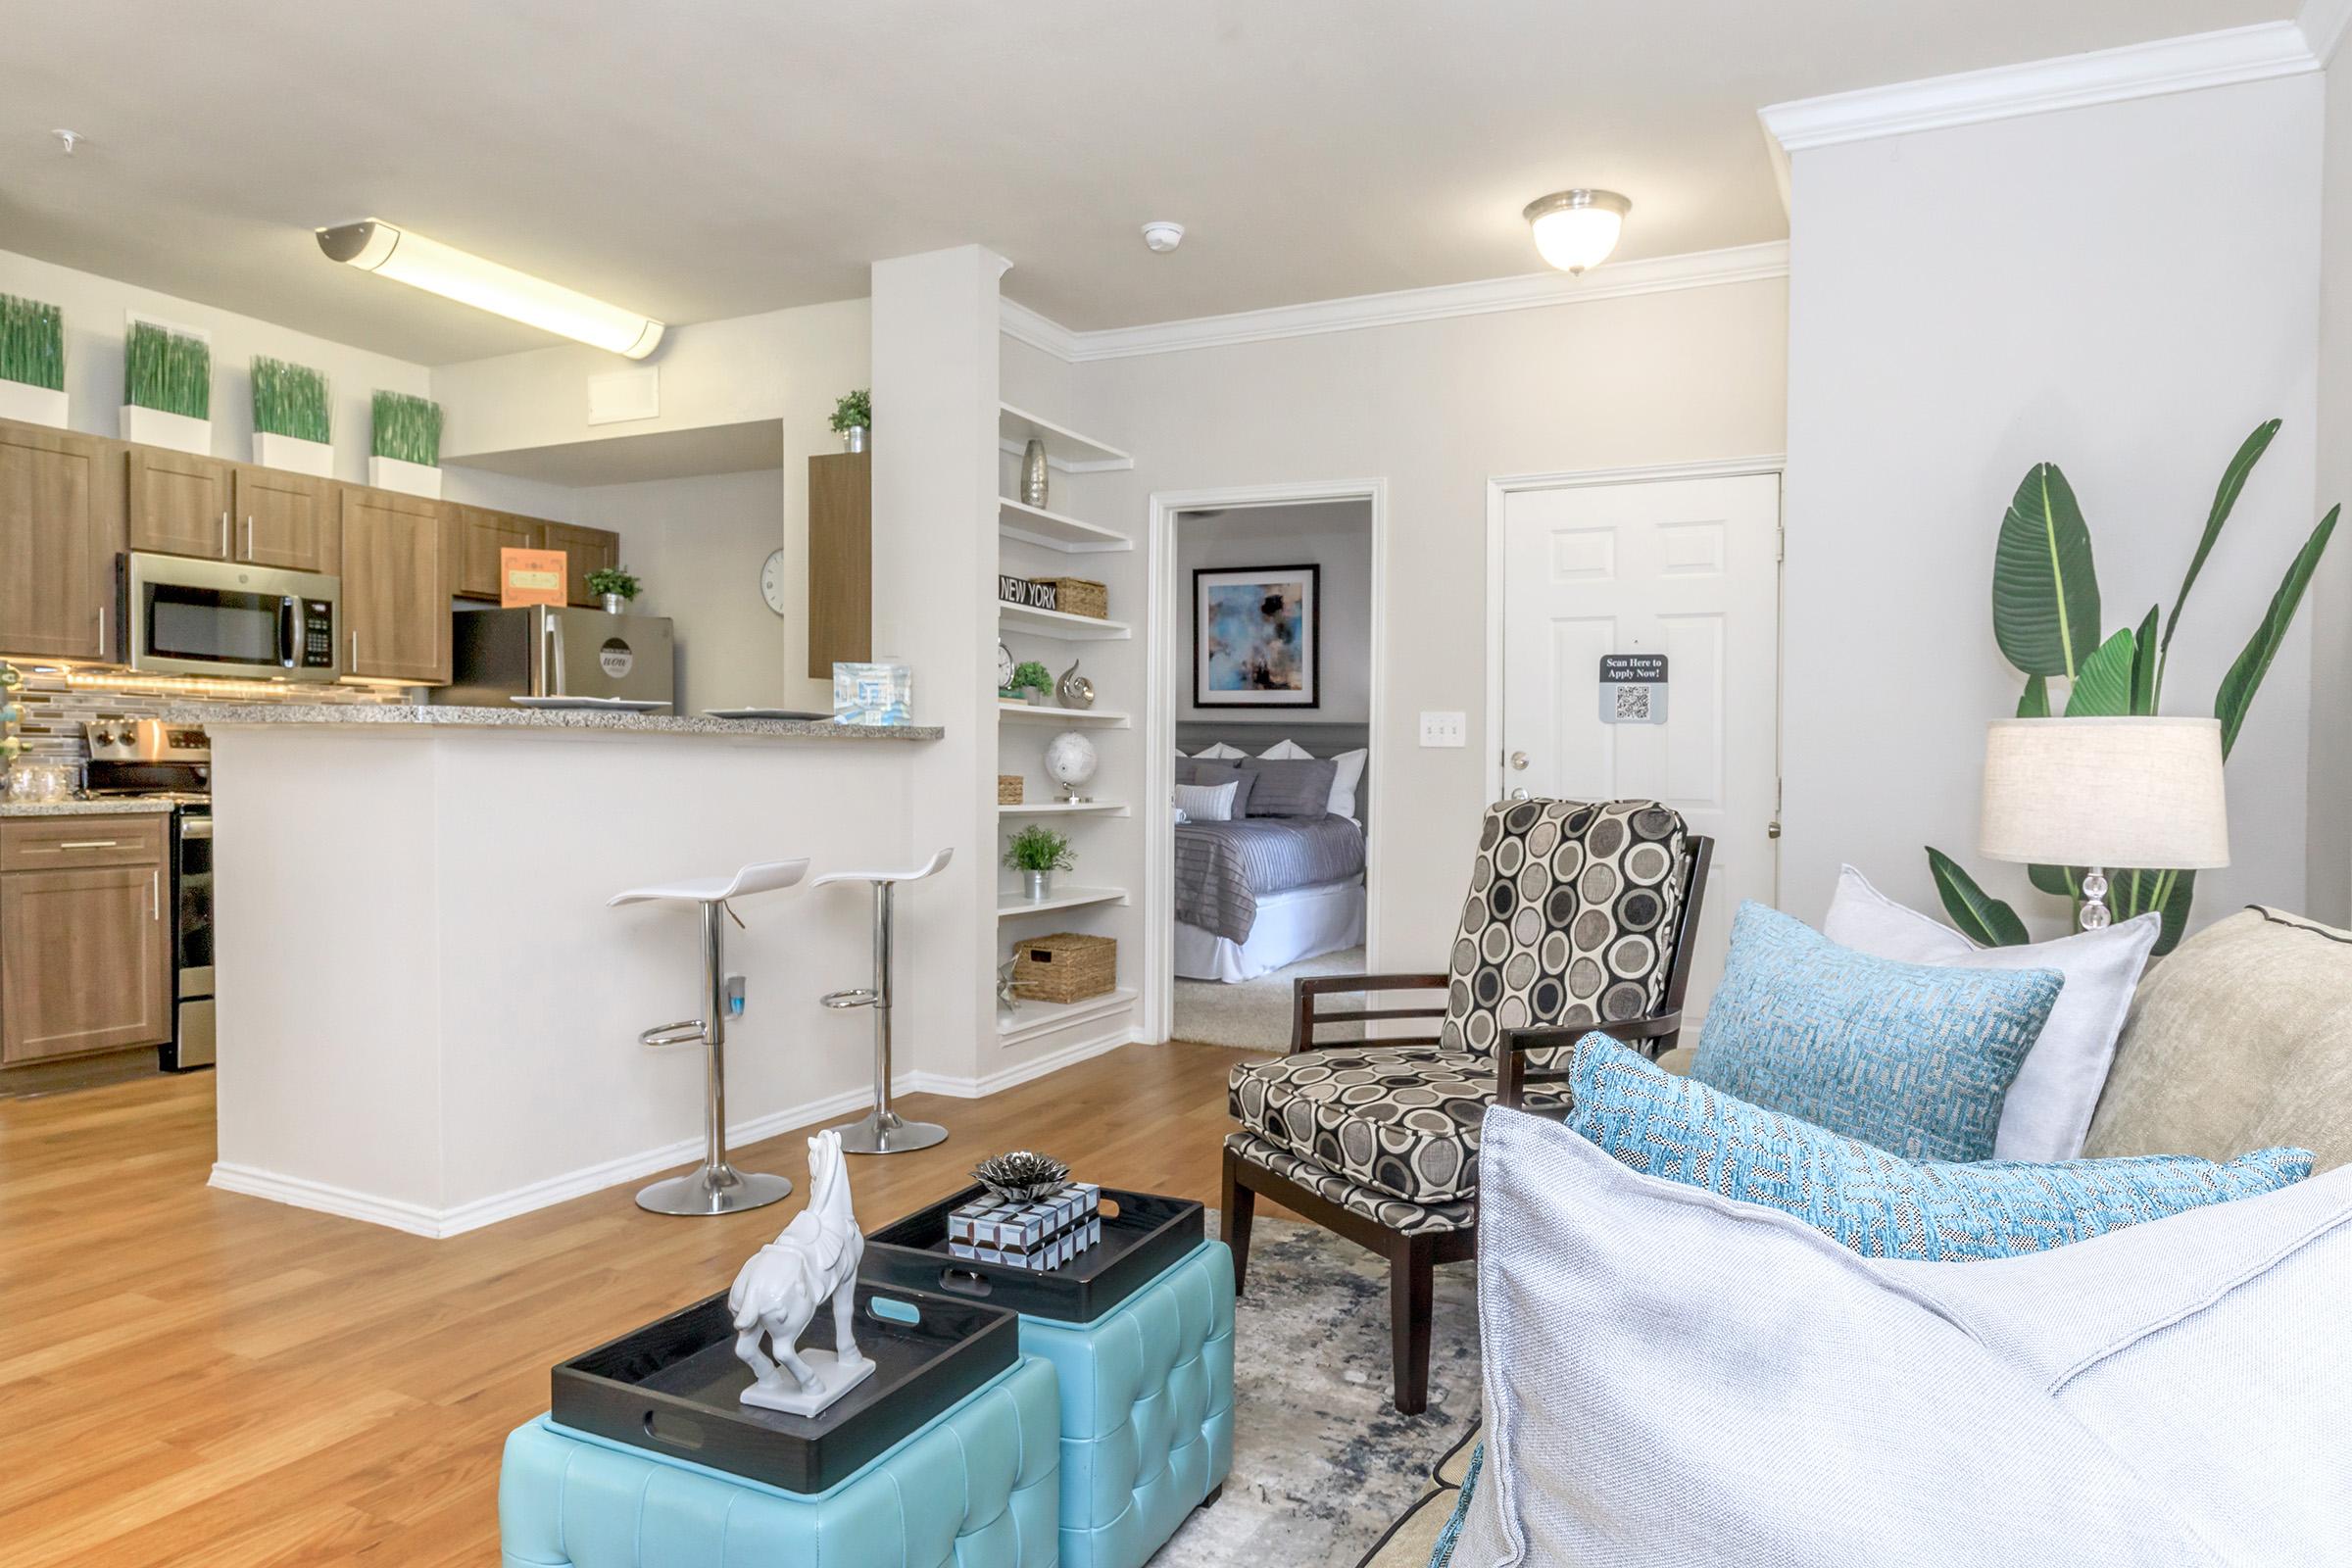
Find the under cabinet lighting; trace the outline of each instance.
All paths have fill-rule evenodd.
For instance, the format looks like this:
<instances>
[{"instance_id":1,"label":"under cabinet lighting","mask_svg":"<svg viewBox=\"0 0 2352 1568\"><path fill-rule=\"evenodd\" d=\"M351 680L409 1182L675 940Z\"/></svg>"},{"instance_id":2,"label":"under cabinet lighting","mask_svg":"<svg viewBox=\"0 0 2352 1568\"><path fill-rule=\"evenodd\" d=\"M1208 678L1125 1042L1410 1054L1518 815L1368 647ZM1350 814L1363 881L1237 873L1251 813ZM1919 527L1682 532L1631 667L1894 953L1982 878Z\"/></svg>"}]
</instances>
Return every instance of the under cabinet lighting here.
<instances>
[{"instance_id":1,"label":"under cabinet lighting","mask_svg":"<svg viewBox=\"0 0 2352 1568\"><path fill-rule=\"evenodd\" d=\"M1575 275L1606 260L1616 247L1631 201L1616 192L1580 188L1549 194L1528 205L1523 215L1532 227L1534 240L1545 263Z\"/></svg>"},{"instance_id":2,"label":"under cabinet lighting","mask_svg":"<svg viewBox=\"0 0 2352 1568\"><path fill-rule=\"evenodd\" d=\"M374 219L316 230L320 249L330 259L632 359L643 359L659 345L665 327L662 322Z\"/></svg>"}]
</instances>

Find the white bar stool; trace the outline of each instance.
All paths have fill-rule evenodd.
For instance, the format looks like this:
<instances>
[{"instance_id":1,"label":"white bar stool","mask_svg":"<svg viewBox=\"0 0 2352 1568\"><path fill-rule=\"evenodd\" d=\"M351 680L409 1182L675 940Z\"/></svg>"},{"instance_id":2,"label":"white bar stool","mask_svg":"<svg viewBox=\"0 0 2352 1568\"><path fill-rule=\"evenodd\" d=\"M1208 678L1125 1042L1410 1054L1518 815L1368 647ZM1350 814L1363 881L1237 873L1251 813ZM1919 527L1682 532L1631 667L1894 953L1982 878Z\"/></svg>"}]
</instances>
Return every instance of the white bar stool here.
<instances>
[{"instance_id":1,"label":"white bar stool","mask_svg":"<svg viewBox=\"0 0 2352 1568\"><path fill-rule=\"evenodd\" d=\"M913 870L832 872L816 878L815 887L856 881L870 885L873 897L874 980L870 988L834 992L820 999L830 1008L871 1007L874 1016L875 1069L874 1109L864 1117L837 1128L845 1152L877 1154L903 1152L934 1146L948 1139L949 1131L939 1124L906 1121L892 1108L892 1045L891 1020L894 955L894 894L897 884L929 878L949 864L953 849L941 849L922 866Z\"/></svg>"},{"instance_id":2,"label":"white bar stool","mask_svg":"<svg viewBox=\"0 0 2352 1568\"><path fill-rule=\"evenodd\" d=\"M633 889L612 896L608 906L661 900L697 903L702 908L704 968L704 1016L645 1031L639 1037L646 1046L665 1046L701 1040L707 1047L706 1156L698 1171L651 1184L636 1195L638 1205L653 1212L677 1215L714 1215L753 1209L781 1200L793 1191L793 1183L777 1175L735 1172L727 1158L723 1046L727 1011L723 933L731 899L791 887L803 880L809 863L807 858L747 864L730 878L707 877Z\"/></svg>"}]
</instances>

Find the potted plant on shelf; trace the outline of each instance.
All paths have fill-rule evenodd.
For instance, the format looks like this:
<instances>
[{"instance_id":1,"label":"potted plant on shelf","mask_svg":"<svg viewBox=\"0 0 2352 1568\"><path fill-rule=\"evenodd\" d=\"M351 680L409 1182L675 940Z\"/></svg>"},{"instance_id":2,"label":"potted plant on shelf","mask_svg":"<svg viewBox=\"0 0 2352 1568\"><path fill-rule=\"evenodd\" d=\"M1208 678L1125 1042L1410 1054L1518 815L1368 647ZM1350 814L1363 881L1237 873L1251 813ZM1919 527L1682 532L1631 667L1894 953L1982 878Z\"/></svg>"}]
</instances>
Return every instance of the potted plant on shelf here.
<instances>
[{"instance_id":1,"label":"potted plant on shelf","mask_svg":"<svg viewBox=\"0 0 2352 1568\"><path fill-rule=\"evenodd\" d=\"M211 356L209 340L202 332L175 329L154 321L132 318L125 343L125 393L121 415L121 433L125 440L208 457L211 451L210 403Z\"/></svg>"},{"instance_id":2,"label":"potted plant on shelf","mask_svg":"<svg viewBox=\"0 0 2352 1568\"><path fill-rule=\"evenodd\" d=\"M0 416L61 429L67 427L68 402L63 385L62 311L55 305L0 294Z\"/></svg>"},{"instance_id":3,"label":"potted plant on shelf","mask_svg":"<svg viewBox=\"0 0 2352 1568\"><path fill-rule=\"evenodd\" d=\"M373 486L437 500L442 492L438 461L443 416L439 406L426 398L377 389L371 400L371 451L368 481Z\"/></svg>"},{"instance_id":4,"label":"potted plant on shelf","mask_svg":"<svg viewBox=\"0 0 2352 1568\"><path fill-rule=\"evenodd\" d=\"M1024 895L1029 902L1042 903L1051 897L1053 873L1075 868L1067 836L1040 824L1031 824L1010 838L1004 856L1004 865L1022 873Z\"/></svg>"},{"instance_id":5,"label":"potted plant on shelf","mask_svg":"<svg viewBox=\"0 0 2352 1568\"><path fill-rule=\"evenodd\" d=\"M325 375L313 368L264 356L255 356L251 362L255 464L318 477L331 477L333 453L330 441L329 386Z\"/></svg>"},{"instance_id":6,"label":"potted plant on shelf","mask_svg":"<svg viewBox=\"0 0 2352 1568\"><path fill-rule=\"evenodd\" d=\"M603 609L610 613L618 614L626 612L628 606L641 590L641 581L624 567L606 567L591 571L585 580L590 591L600 596Z\"/></svg>"},{"instance_id":7,"label":"potted plant on shelf","mask_svg":"<svg viewBox=\"0 0 2352 1568\"><path fill-rule=\"evenodd\" d=\"M844 451L850 453L864 452L871 421L870 389L860 388L839 397L830 421L831 428L842 435Z\"/></svg>"},{"instance_id":8,"label":"potted plant on shelf","mask_svg":"<svg viewBox=\"0 0 2352 1568\"><path fill-rule=\"evenodd\" d=\"M1010 685L1032 706L1049 706L1055 681L1049 668L1040 662L1026 661L1016 665Z\"/></svg>"}]
</instances>

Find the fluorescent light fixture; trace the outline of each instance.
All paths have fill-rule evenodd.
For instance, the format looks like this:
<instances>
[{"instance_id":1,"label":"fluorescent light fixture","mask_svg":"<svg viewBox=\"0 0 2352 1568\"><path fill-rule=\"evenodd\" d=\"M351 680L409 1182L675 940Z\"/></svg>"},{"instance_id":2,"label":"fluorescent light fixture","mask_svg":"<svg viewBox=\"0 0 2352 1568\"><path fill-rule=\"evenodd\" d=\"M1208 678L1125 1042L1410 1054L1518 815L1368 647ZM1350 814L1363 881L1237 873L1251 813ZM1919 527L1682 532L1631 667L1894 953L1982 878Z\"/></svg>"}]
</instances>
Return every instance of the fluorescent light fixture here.
<instances>
[{"instance_id":1,"label":"fluorescent light fixture","mask_svg":"<svg viewBox=\"0 0 2352 1568\"><path fill-rule=\"evenodd\" d=\"M1631 204L1627 197L1611 191L1579 188L1550 194L1528 205L1523 216L1532 227L1535 242L1545 263L1575 275L1606 260L1616 246Z\"/></svg>"},{"instance_id":2,"label":"fluorescent light fixture","mask_svg":"<svg viewBox=\"0 0 2352 1568\"><path fill-rule=\"evenodd\" d=\"M665 323L373 219L316 230L320 249L330 259L632 359L643 359L660 344Z\"/></svg>"}]
</instances>

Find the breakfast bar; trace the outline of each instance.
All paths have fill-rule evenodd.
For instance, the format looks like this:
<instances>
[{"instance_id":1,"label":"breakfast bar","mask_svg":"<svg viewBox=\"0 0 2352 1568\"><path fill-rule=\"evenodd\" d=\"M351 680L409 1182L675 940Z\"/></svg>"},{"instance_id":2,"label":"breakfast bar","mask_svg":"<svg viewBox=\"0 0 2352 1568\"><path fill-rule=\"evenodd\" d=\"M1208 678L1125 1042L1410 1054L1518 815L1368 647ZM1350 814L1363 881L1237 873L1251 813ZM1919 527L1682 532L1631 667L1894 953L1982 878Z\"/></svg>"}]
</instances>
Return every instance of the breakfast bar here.
<instances>
[{"instance_id":1,"label":"breakfast bar","mask_svg":"<svg viewBox=\"0 0 2352 1568\"><path fill-rule=\"evenodd\" d=\"M213 748L220 1039L216 1186L441 1237L695 1159L704 1093L701 1049L642 1046L640 1030L703 1010L693 980L698 931L662 906L606 906L620 889L806 856L826 866L908 859L910 759L939 729L442 706L260 704L202 710ZM864 1024L816 1003L871 967L865 910L853 897L803 887L741 901L726 958L744 981L744 1010L727 1022L731 1138L736 1144L860 1108L869 1091Z\"/></svg>"}]
</instances>

